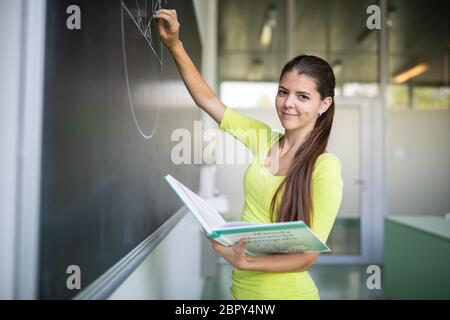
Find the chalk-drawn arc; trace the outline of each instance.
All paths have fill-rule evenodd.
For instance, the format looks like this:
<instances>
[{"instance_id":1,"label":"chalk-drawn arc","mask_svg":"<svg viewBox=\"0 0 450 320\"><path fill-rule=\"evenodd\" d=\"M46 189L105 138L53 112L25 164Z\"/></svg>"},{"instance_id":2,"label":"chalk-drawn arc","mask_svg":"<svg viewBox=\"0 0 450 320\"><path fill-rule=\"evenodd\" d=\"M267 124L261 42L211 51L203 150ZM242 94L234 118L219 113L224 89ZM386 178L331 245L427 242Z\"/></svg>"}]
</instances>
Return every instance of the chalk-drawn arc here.
<instances>
[{"instance_id":1,"label":"chalk-drawn arc","mask_svg":"<svg viewBox=\"0 0 450 320\"><path fill-rule=\"evenodd\" d=\"M130 85L128 71L128 65L127 61L125 29L124 22L124 12L127 12L149 45L158 60L161 67L161 75L162 73L162 53L160 58L153 47L135 19L126 5L125 5L123 1L121 3L121 18L122 46L124 67L127 89L130 110L135 124L138 131L144 139L151 139L154 135L156 131L158 126L160 109L160 105L158 103L157 109L157 113L153 128L151 134L146 134L142 129L137 119L133 102ZM145 31L146 33L151 22L151 19ZM162 50L162 43L161 48Z\"/></svg>"}]
</instances>

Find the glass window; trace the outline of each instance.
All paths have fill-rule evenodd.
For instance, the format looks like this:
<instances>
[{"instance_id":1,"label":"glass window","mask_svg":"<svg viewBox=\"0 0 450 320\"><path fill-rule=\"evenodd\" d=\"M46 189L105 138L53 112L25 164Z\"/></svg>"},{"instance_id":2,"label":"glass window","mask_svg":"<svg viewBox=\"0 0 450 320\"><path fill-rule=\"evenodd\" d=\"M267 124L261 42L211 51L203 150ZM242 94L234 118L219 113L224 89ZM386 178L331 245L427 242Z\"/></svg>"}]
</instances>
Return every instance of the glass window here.
<instances>
[{"instance_id":1,"label":"glass window","mask_svg":"<svg viewBox=\"0 0 450 320\"><path fill-rule=\"evenodd\" d=\"M450 109L450 87L413 87L413 105L414 109L431 110Z\"/></svg>"},{"instance_id":2,"label":"glass window","mask_svg":"<svg viewBox=\"0 0 450 320\"><path fill-rule=\"evenodd\" d=\"M274 82L223 82L220 86L220 93L221 99L225 105L234 108L253 108L258 107L269 108L273 108L274 105L278 87L278 83Z\"/></svg>"},{"instance_id":3,"label":"glass window","mask_svg":"<svg viewBox=\"0 0 450 320\"><path fill-rule=\"evenodd\" d=\"M356 83L345 83L343 86L343 93L344 97L376 97L378 94L378 84L374 83L358 83L354 82Z\"/></svg>"},{"instance_id":4,"label":"glass window","mask_svg":"<svg viewBox=\"0 0 450 320\"><path fill-rule=\"evenodd\" d=\"M389 85L388 87L387 98L387 107L391 109L405 109L409 108L410 105L408 93L408 86L406 85Z\"/></svg>"}]
</instances>

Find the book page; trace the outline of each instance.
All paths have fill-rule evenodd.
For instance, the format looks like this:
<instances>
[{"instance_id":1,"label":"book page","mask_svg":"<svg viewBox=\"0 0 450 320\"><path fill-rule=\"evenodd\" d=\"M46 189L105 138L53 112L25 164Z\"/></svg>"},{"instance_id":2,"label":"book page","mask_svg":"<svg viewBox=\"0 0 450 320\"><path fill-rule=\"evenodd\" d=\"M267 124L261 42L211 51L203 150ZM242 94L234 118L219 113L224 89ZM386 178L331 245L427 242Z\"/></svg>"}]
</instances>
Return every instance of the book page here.
<instances>
[{"instance_id":1,"label":"book page","mask_svg":"<svg viewBox=\"0 0 450 320\"><path fill-rule=\"evenodd\" d=\"M226 222L219 226L221 228L227 228L242 227L258 225L256 223L240 221L228 221L230 222Z\"/></svg>"},{"instance_id":2,"label":"book page","mask_svg":"<svg viewBox=\"0 0 450 320\"><path fill-rule=\"evenodd\" d=\"M203 228L209 233L213 231L215 227L219 226L225 223L225 221L219 213L215 209L215 208L174 178L169 175L165 177L169 183L174 188L178 195L202 225Z\"/></svg>"}]
</instances>

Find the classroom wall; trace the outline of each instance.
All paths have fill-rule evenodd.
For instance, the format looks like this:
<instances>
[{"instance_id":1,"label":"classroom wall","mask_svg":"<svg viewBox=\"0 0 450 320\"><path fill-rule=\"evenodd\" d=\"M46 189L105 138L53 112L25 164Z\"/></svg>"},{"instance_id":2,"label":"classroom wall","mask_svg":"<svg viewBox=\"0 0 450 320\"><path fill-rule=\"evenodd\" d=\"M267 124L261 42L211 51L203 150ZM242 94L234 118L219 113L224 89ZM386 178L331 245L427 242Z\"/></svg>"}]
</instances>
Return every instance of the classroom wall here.
<instances>
[{"instance_id":1,"label":"classroom wall","mask_svg":"<svg viewBox=\"0 0 450 320\"><path fill-rule=\"evenodd\" d=\"M0 39L2 39L2 48L0 52L0 149L1 156L0 161L0 262L0 299L13 299L14 266L14 256L16 197L17 179L16 175L18 160L18 138L20 91L19 77L20 73L20 64L22 1L0 1Z\"/></svg>"},{"instance_id":2,"label":"classroom wall","mask_svg":"<svg viewBox=\"0 0 450 320\"><path fill-rule=\"evenodd\" d=\"M388 215L443 215L450 211L450 110L436 110L432 111L426 110L392 110L387 113L387 171L388 193Z\"/></svg>"}]
</instances>

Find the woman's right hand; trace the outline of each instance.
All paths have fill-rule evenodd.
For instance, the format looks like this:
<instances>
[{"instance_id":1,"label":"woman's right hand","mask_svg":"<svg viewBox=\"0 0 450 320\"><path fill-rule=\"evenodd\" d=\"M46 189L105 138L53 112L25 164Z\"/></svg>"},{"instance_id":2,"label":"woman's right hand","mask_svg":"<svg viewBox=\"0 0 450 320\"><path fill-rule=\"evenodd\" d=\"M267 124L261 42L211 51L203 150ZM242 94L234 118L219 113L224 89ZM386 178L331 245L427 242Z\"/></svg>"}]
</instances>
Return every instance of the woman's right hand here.
<instances>
[{"instance_id":1,"label":"woman's right hand","mask_svg":"<svg viewBox=\"0 0 450 320\"><path fill-rule=\"evenodd\" d=\"M180 24L178 20L176 10L159 9L155 14L158 19L158 24L159 34L162 41L166 47L170 50L176 46L180 41L179 36Z\"/></svg>"}]
</instances>

